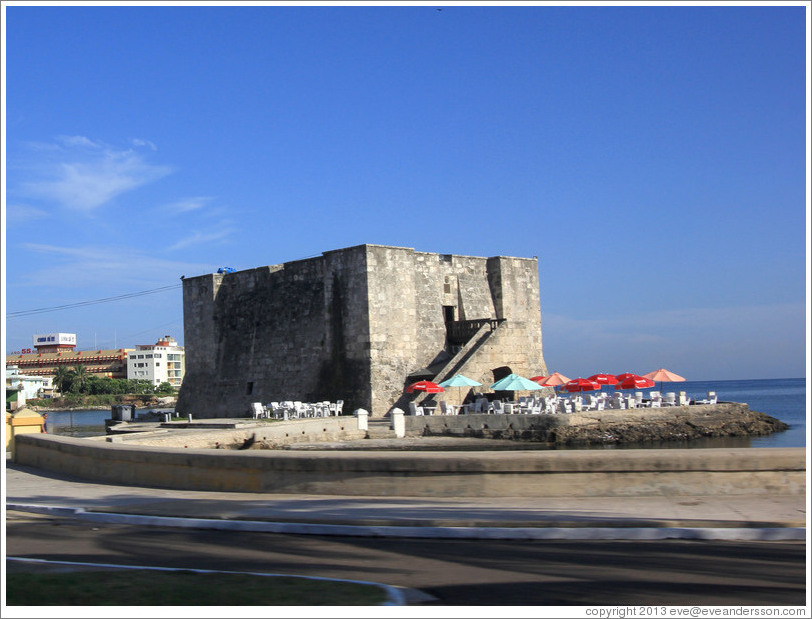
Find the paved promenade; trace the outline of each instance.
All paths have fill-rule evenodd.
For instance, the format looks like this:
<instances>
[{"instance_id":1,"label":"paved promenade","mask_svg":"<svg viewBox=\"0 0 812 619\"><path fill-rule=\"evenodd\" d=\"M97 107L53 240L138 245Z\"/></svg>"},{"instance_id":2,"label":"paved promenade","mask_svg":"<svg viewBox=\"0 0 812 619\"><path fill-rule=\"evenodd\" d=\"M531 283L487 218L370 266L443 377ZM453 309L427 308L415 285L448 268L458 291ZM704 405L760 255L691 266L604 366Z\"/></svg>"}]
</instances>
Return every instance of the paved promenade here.
<instances>
[{"instance_id":1,"label":"paved promenade","mask_svg":"<svg viewBox=\"0 0 812 619\"><path fill-rule=\"evenodd\" d=\"M680 539L805 540L807 511L804 496L717 496L549 498L458 498L325 496L166 490L90 482L7 462L5 490L6 509L58 514L102 522L304 534L409 537L516 539Z\"/></svg>"}]
</instances>

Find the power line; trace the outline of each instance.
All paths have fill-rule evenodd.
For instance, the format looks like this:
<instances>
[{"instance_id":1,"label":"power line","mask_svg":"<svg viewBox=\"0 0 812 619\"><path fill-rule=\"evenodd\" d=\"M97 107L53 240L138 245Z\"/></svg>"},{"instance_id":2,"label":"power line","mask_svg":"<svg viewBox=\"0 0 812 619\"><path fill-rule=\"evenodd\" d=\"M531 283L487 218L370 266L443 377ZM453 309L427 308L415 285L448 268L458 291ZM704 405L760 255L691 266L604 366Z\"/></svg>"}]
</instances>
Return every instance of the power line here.
<instances>
[{"instance_id":1,"label":"power line","mask_svg":"<svg viewBox=\"0 0 812 619\"><path fill-rule=\"evenodd\" d=\"M171 285L149 290L125 294L117 296L56 306L7 313L7 318L15 318L56 311L92 305L123 300L180 288L182 284Z\"/></svg>"}]
</instances>

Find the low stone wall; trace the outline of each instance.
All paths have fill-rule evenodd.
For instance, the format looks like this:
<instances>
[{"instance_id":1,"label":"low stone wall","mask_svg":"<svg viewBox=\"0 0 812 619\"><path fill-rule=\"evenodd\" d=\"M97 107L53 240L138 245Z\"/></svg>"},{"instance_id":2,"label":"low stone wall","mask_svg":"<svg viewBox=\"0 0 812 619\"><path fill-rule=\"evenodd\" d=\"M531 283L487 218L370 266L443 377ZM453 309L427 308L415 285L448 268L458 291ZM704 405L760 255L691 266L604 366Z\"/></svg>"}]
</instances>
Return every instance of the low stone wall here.
<instances>
[{"instance_id":1,"label":"low stone wall","mask_svg":"<svg viewBox=\"0 0 812 619\"><path fill-rule=\"evenodd\" d=\"M699 405L621 410L586 411L578 413L546 415L508 414L481 414L446 416L409 416L405 417L407 434L413 436L450 436L487 438L542 442L565 445L636 443L651 441L687 440L704 437L749 436L766 435L787 428L786 424L768 415L750 410L748 405L740 403L720 403L715 405Z\"/></svg>"},{"instance_id":2,"label":"low stone wall","mask_svg":"<svg viewBox=\"0 0 812 619\"><path fill-rule=\"evenodd\" d=\"M357 418L350 416L333 417L267 422L246 422L233 429L221 427L211 423L187 424L175 422L167 424L156 424L155 430L97 437L105 442L161 447L174 447L198 449L234 449L246 444L269 449L292 443L357 440L365 437L367 431L359 430Z\"/></svg>"},{"instance_id":3,"label":"low stone wall","mask_svg":"<svg viewBox=\"0 0 812 619\"><path fill-rule=\"evenodd\" d=\"M99 482L195 490L366 496L519 497L735 495L754 494L800 495L805 492L805 449L710 449L429 452L309 452L262 450L190 449L121 444L65 437L31 434L17 437L15 462Z\"/></svg>"}]
</instances>

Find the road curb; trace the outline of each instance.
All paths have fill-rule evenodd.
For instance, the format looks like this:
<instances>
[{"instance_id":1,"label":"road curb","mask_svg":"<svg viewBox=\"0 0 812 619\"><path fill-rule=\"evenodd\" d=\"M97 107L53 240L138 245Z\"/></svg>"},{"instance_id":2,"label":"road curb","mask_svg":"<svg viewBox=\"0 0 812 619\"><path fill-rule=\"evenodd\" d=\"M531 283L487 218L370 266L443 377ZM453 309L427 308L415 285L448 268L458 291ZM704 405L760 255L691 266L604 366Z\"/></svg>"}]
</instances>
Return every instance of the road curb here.
<instances>
[{"instance_id":1,"label":"road curb","mask_svg":"<svg viewBox=\"0 0 812 619\"><path fill-rule=\"evenodd\" d=\"M806 541L806 527L665 527L639 526L639 521L630 520L628 526L602 527L566 527L554 526L524 527L416 526L381 525L340 525L224 519L212 519L96 512L80 508L30 504L6 503L6 509L10 510L76 518L97 523L206 529L303 535L406 538L539 540L660 540L668 539L742 541Z\"/></svg>"}]
</instances>

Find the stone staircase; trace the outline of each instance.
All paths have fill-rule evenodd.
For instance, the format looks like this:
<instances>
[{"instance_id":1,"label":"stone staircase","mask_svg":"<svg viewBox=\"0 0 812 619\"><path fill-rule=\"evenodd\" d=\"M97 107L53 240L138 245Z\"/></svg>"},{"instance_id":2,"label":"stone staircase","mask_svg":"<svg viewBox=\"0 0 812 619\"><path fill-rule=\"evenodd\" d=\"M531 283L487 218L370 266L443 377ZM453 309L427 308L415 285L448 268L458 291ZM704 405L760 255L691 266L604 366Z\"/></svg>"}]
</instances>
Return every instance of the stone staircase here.
<instances>
[{"instance_id":1,"label":"stone staircase","mask_svg":"<svg viewBox=\"0 0 812 619\"><path fill-rule=\"evenodd\" d=\"M370 419L368 422L367 438L372 439L383 439L396 438L395 431L390 427L392 422L388 419Z\"/></svg>"},{"instance_id":2,"label":"stone staircase","mask_svg":"<svg viewBox=\"0 0 812 619\"><path fill-rule=\"evenodd\" d=\"M507 322L504 320L494 320L487 320L461 349L446 364L436 375L432 380L437 383L439 383L452 377L454 374L462 372L468 362L475 356L477 352L485 348L489 339L496 331L501 326ZM417 406L431 394L423 393L419 393L413 400Z\"/></svg>"}]
</instances>

